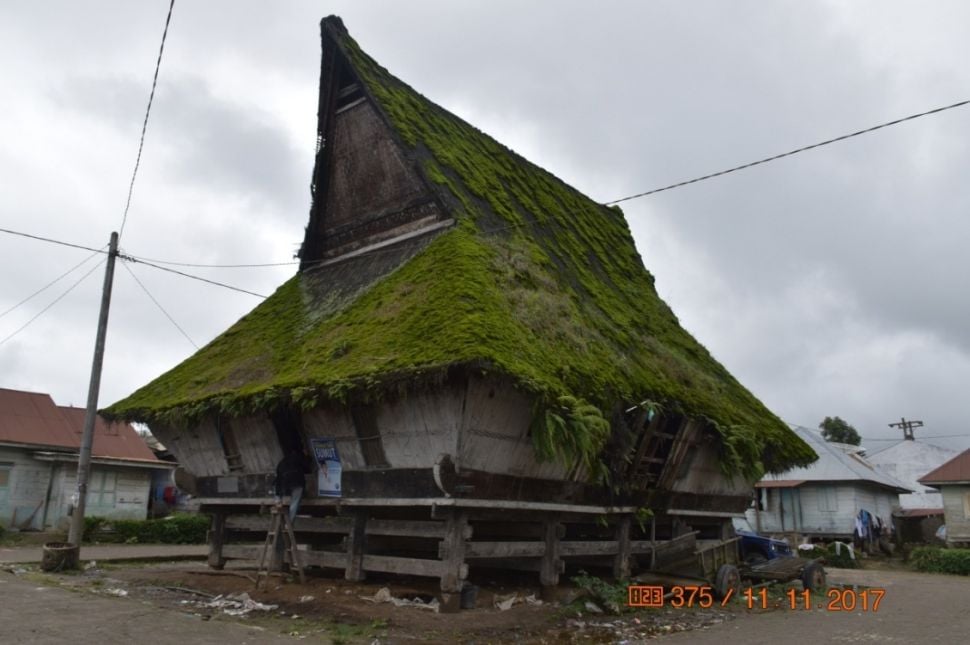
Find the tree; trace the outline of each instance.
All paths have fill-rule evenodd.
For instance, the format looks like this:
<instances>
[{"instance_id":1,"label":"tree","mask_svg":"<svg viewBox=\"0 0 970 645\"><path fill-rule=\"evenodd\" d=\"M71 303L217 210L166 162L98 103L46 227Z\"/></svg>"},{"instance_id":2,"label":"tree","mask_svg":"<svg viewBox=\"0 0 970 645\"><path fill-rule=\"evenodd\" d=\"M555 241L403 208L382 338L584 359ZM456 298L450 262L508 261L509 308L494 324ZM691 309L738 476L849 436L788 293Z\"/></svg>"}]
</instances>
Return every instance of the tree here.
<instances>
[{"instance_id":1,"label":"tree","mask_svg":"<svg viewBox=\"0 0 970 645\"><path fill-rule=\"evenodd\" d=\"M848 444L859 446L861 442L861 438L857 430L851 425L839 417L827 417L819 424L823 438L827 441Z\"/></svg>"}]
</instances>

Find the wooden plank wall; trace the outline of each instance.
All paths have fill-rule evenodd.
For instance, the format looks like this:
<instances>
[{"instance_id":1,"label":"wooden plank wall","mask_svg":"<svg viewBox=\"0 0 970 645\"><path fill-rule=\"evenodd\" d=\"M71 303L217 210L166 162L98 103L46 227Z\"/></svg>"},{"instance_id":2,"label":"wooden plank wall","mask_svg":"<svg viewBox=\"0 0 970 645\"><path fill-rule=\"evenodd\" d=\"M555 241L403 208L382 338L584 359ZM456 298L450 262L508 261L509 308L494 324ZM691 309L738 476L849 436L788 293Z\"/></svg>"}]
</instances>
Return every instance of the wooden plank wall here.
<instances>
[{"instance_id":1,"label":"wooden plank wall","mask_svg":"<svg viewBox=\"0 0 970 645\"><path fill-rule=\"evenodd\" d=\"M433 465L438 455L445 454L456 455L462 405L462 392L459 388L446 386L435 392L413 394L379 405L377 413L377 423L382 440L386 457L392 468L427 468Z\"/></svg>"},{"instance_id":2,"label":"wooden plank wall","mask_svg":"<svg viewBox=\"0 0 970 645\"><path fill-rule=\"evenodd\" d=\"M504 379L484 378L472 375L469 379L461 425L457 463L458 467L503 474L549 479L564 479L568 468L555 461L540 463L537 459L531 440L527 435L532 418L532 398L519 391Z\"/></svg>"},{"instance_id":3,"label":"wooden plank wall","mask_svg":"<svg viewBox=\"0 0 970 645\"><path fill-rule=\"evenodd\" d=\"M264 416L234 418L228 422L232 429L240 454L244 473L273 473L283 456L275 428L271 420Z\"/></svg>"},{"instance_id":4,"label":"wooden plank wall","mask_svg":"<svg viewBox=\"0 0 970 645\"><path fill-rule=\"evenodd\" d=\"M365 463L349 411L344 405L340 407L317 407L303 414L302 420L304 432L307 438L335 438L343 469L361 469L365 467Z\"/></svg>"},{"instance_id":5,"label":"wooden plank wall","mask_svg":"<svg viewBox=\"0 0 970 645\"><path fill-rule=\"evenodd\" d=\"M161 423L152 423L152 433L175 454L179 461L188 471L197 476L211 476L228 474L229 470L215 423L210 420L205 420L192 428L179 427Z\"/></svg>"}]
</instances>

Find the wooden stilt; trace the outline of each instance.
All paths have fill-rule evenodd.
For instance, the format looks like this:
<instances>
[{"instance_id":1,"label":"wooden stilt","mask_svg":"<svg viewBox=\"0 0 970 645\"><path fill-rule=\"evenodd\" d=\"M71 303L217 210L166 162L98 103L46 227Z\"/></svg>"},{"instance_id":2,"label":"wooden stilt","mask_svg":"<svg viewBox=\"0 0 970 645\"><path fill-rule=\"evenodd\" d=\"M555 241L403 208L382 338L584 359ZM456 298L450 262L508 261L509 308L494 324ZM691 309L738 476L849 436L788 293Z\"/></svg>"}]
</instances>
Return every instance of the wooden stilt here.
<instances>
[{"instance_id":1,"label":"wooden stilt","mask_svg":"<svg viewBox=\"0 0 970 645\"><path fill-rule=\"evenodd\" d=\"M465 535L468 522L466 512L457 510L449 513L445 523L445 535L439 550L441 554L443 572L440 578L441 598L441 604L440 611L445 612L457 612L460 608L460 598L462 587L467 576L467 566L464 562L465 556Z\"/></svg>"},{"instance_id":2,"label":"wooden stilt","mask_svg":"<svg viewBox=\"0 0 970 645\"><path fill-rule=\"evenodd\" d=\"M347 550L347 565L345 571L345 579L349 581L363 581L366 575L363 569L363 560L365 551L366 531L368 516L367 511L359 510L353 514L353 524L346 540Z\"/></svg>"},{"instance_id":3,"label":"wooden stilt","mask_svg":"<svg viewBox=\"0 0 970 645\"><path fill-rule=\"evenodd\" d=\"M540 575L541 593L543 600L551 601L555 599L555 589L559 582L559 577L564 564L560 557L560 539L562 532L562 525L554 518L544 522L542 527L545 550L540 565L539 571Z\"/></svg>"},{"instance_id":4,"label":"wooden stilt","mask_svg":"<svg viewBox=\"0 0 970 645\"><path fill-rule=\"evenodd\" d=\"M223 547L225 543L226 521L226 514L221 512L216 512L211 515L210 529L208 535L209 552L208 555L208 566L214 569L220 570L224 568L226 561L222 554Z\"/></svg>"},{"instance_id":5,"label":"wooden stilt","mask_svg":"<svg viewBox=\"0 0 970 645\"><path fill-rule=\"evenodd\" d=\"M631 546L630 532L632 519L630 515L625 515L620 517L616 529L617 553L614 558L613 569L613 576L615 580L624 580L629 578L630 574Z\"/></svg>"}]
</instances>

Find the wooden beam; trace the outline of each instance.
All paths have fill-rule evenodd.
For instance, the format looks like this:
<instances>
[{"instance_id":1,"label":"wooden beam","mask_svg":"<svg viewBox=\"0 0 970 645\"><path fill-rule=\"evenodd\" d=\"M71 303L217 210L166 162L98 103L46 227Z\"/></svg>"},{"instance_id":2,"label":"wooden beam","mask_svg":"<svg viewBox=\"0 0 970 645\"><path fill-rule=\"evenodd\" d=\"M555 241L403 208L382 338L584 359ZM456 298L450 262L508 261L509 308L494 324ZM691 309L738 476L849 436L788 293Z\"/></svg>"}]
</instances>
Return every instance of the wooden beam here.
<instances>
[{"instance_id":1,"label":"wooden beam","mask_svg":"<svg viewBox=\"0 0 970 645\"><path fill-rule=\"evenodd\" d=\"M300 551L301 559L304 565L345 570L347 565L347 556L345 552L314 550Z\"/></svg>"},{"instance_id":2,"label":"wooden beam","mask_svg":"<svg viewBox=\"0 0 970 645\"><path fill-rule=\"evenodd\" d=\"M636 512L636 506L618 506L578 505L541 502L439 497L441 498L310 498L301 501L301 508L322 507L335 507L339 508L359 506L374 507L428 507L478 509L493 509L560 512L587 515L605 515ZM223 508L227 510L235 506L270 506L275 502L272 497L225 498L219 497L201 497L196 499L205 512L218 510Z\"/></svg>"},{"instance_id":3,"label":"wooden beam","mask_svg":"<svg viewBox=\"0 0 970 645\"><path fill-rule=\"evenodd\" d=\"M436 521L371 519L367 526L367 535L381 535L407 537L420 537L441 539L445 537L446 529L445 522ZM472 527L466 524L463 533L464 539L471 539L473 531Z\"/></svg>"},{"instance_id":4,"label":"wooden beam","mask_svg":"<svg viewBox=\"0 0 970 645\"><path fill-rule=\"evenodd\" d=\"M302 517L298 516L294 522L294 531L306 533L349 533L353 526L353 517ZM247 515L237 514L228 516L226 523L227 528L239 531L265 532L269 530L271 523L270 515Z\"/></svg>"},{"instance_id":5,"label":"wooden beam","mask_svg":"<svg viewBox=\"0 0 970 645\"><path fill-rule=\"evenodd\" d=\"M616 555L619 551L619 546L616 540L604 540L600 541L564 541L560 542L560 552L562 556L608 555Z\"/></svg>"},{"instance_id":6,"label":"wooden beam","mask_svg":"<svg viewBox=\"0 0 970 645\"><path fill-rule=\"evenodd\" d=\"M540 557L544 555L547 547L545 542L505 541L496 541L492 542L468 542L465 546L465 559L488 559L516 557ZM444 557L444 549L440 548L439 553L440 557Z\"/></svg>"},{"instance_id":7,"label":"wooden beam","mask_svg":"<svg viewBox=\"0 0 970 645\"><path fill-rule=\"evenodd\" d=\"M208 566L214 569L221 570L225 566L226 560L223 556L223 549L225 541L226 525L226 515L223 513L213 513L211 516L210 529L208 533L207 540L209 545L208 562Z\"/></svg>"},{"instance_id":8,"label":"wooden beam","mask_svg":"<svg viewBox=\"0 0 970 645\"><path fill-rule=\"evenodd\" d=\"M366 528L368 517L366 511L357 511L353 517L353 527L347 539L347 561L345 573L345 579L349 581L364 581L365 575L362 566L366 543Z\"/></svg>"},{"instance_id":9,"label":"wooden beam","mask_svg":"<svg viewBox=\"0 0 970 645\"><path fill-rule=\"evenodd\" d=\"M370 519L367 523L366 534L407 537L443 538L445 534L445 523L440 521L377 519ZM294 531L298 533L326 533L349 534L354 526L354 520L352 516L316 517L298 516L294 522ZM226 526L230 529L240 531L265 532L269 530L270 520L269 516L236 514L228 516ZM466 540L472 536L472 526L466 526L465 533Z\"/></svg>"},{"instance_id":10,"label":"wooden beam","mask_svg":"<svg viewBox=\"0 0 970 645\"><path fill-rule=\"evenodd\" d=\"M228 559L236 559L259 560L262 549L262 545L250 545L228 544L223 546L222 551L223 558Z\"/></svg>"},{"instance_id":11,"label":"wooden beam","mask_svg":"<svg viewBox=\"0 0 970 645\"><path fill-rule=\"evenodd\" d=\"M380 572L413 575L428 577L441 577L445 571L445 563L439 560L373 555L364 555L362 564L364 571ZM467 577L467 564L463 568L463 572Z\"/></svg>"}]
</instances>

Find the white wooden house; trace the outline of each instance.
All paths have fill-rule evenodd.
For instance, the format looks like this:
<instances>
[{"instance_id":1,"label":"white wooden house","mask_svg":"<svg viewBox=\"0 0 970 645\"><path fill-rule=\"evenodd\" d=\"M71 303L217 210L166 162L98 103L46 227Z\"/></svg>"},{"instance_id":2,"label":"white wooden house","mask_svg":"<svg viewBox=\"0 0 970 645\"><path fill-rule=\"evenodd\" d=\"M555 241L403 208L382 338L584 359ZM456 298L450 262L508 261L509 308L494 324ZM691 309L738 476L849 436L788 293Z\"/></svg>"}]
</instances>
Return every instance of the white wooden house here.
<instances>
[{"instance_id":1,"label":"white wooden house","mask_svg":"<svg viewBox=\"0 0 970 645\"><path fill-rule=\"evenodd\" d=\"M49 395L0 388L0 526L25 530L39 530L62 527L72 510L76 484L77 463L84 416L84 409L57 406ZM99 417L96 423L86 510L86 515L120 519L146 519L152 474L160 470L169 471L176 465L158 460L128 423L108 423Z\"/></svg>"},{"instance_id":2,"label":"white wooden house","mask_svg":"<svg viewBox=\"0 0 970 645\"><path fill-rule=\"evenodd\" d=\"M765 475L756 485L756 503L747 513L749 521L756 530L765 533L796 533L807 537L849 539L855 530L855 519L861 510L866 510L887 525L891 523L892 513L899 505L898 494L910 492L903 484L876 468L865 459L859 447L827 442L819 432L803 427L793 426L794 431L818 454L818 460L810 466L791 469L782 473Z\"/></svg>"}]
</instances>

